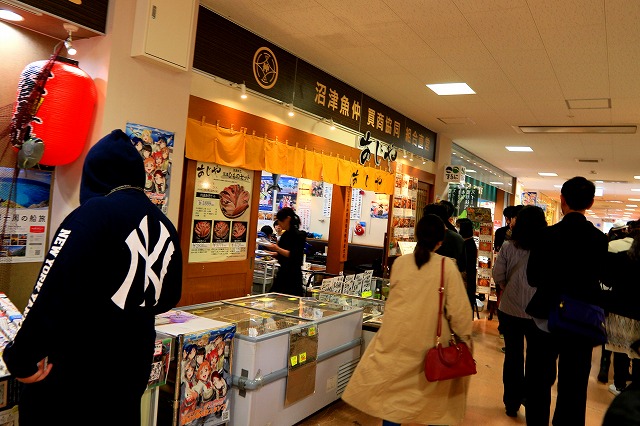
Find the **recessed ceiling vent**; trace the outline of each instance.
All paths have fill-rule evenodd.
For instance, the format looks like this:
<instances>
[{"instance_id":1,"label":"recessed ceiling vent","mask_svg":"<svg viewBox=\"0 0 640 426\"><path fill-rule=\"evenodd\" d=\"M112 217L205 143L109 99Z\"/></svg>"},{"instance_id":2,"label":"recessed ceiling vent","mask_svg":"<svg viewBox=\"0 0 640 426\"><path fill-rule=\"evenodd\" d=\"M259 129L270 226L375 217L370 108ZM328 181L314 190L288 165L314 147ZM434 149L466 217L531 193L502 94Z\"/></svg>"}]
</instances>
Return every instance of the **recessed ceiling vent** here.
<instances>
[{"instance_id":1,"label":"recessed ceiling vent","mask_svg":"<svg viewBox=\"0 0 640 426\"><path fill-rule=\"evenodd\" d=\"M577 158L576 161L580 163L599 163L603 161L603 159L583 159Z\"/></svg>"}]
</instances>

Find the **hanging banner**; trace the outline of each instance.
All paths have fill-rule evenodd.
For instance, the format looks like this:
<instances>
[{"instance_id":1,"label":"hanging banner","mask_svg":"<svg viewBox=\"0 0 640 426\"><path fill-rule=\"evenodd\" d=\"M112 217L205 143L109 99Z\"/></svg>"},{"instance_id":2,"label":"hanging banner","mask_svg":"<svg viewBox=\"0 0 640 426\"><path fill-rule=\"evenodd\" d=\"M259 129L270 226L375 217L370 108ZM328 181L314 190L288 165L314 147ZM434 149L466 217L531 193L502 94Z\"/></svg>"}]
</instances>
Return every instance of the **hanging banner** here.
<instances>
[{"instance_id":1,"label":"hanging banner","mask_svg":"<svg viewBox=\"0 0 640 426\"><path fill-rule=\"evenodd\" d=\"M250 214L251 191L253 184L253 172L238 168L233 168L212 163L206 163L198 162L196 167L194 203L193 207L191 233L191 241L189 249L189 262L220 262L230 260L242 260L247 258L247 230Z\"/></svg>"},{"instance_id":2,"label":"hanging banner","mask_svg":"<svg viewBox=\"0 0 640 426\"><path fill-rule=\"evenodd\" d=\"M0 167L0 207L3 213L0 219L0 225L4 231L4 238L0 246L0 263L15 263L40 262L44 260L49 211L49 204L52 172L36 170L20 170L16 183L16 187L11 190L14 169ZM9 214L5 216L7 210Z\"/></svg>"},{"instance_id":3,"label":"hanging banner","mask_svg":"<svg viewBox=\"0 0 640 426\"><path fill-rule=\"evenodd\" d=\"M313 152L272 140L262 138L255 144L258 139L253 136L248 136L241 132L234 132L192 119L187 119L185 156L192 160L215 163L221 166L236 167L249 170L258 170L321 181L342 186L350 186L380 193L393 194L393 174L387 171L371 167L364 167L355 162L325 154ZM250 160L249 157L261 158L265 161Z\"/></svg>"}]
</instances>

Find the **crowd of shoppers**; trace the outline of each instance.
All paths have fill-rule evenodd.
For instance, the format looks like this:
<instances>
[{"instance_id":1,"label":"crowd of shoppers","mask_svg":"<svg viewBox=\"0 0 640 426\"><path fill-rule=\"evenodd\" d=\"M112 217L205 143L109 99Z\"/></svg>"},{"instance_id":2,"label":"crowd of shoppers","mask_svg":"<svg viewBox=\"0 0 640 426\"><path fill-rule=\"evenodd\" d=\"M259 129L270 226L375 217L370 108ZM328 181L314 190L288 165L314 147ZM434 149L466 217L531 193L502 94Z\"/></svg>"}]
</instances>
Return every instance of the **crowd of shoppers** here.
<instances>
[{"instance_id":1,"label":"crowd of shoppers","mask_svg":"<svg viewBox=\"0 0 640 426\"><path fill-rule=\"evenodd\" d=\"M626 360L615 386L625 390L615 399L605 416L604 425L640 425L638 394L640 367L635 365L640 357L640 310L637 306L640 290L635 278L640 272L640 235L632 239L633 244L620 252L607 252L608 238L585 218L585 212L594 203L595 185L584 177L575 177L565 182L561 191L562 221L548 227L543 209L533 206L519 206L504 212L509 224L504 230L493 272L494 281L503 291L498 310L500 329L505 341L505 356L503 368L503 400L507 416L515 417L523 404L526 408L527 425L584 425L593 343L578 334L550 332L547 319L563 297L568 296L585 303L601 306L608 310L607 327L609 338L607 348L623 354ZM447 302L445 318L454 333L469 336L468 308L459 304L465 293L472 307L475 301L475 271L460 253L473 258L473 228L470 220L457 220L460 234L447 225L449 216L446 205L441 202L425 206L425 215L417 227L418 244L415 253L397 258L391 273L391 290L385 312L385 321L360 362L343 396L346 402L365 412L384 419L383 425L395 425L401 422L427 424L457 424L464 414L467 378L431 383L426 381L419 367L427 350L433 346L435 327L439 273L436 266L443 255L457 260L460 274L452 273L453 263L447 260L445 293ZM558 380L555 412L551 415L551 387ZM628 375L629 357L634 358L632 374ZM601 281L611 289L603 295ZM415 335L426 335L426 339L416 339Z\"/></svg>"}]
</instances>

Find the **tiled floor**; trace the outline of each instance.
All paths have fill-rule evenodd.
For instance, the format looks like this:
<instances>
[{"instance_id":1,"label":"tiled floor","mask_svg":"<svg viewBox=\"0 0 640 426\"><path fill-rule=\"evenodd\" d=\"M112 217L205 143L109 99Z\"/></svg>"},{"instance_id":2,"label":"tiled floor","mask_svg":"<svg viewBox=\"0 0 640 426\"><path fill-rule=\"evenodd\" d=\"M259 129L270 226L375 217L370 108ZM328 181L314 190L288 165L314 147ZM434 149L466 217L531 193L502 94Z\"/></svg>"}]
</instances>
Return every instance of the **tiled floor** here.
<instances>
[{"instance_id":1,"label":"tiled floor","mask_svg":"<svg viewBox=\"0 0 640 426\"><path fill-rule=\"evenodd\" d=\"M525 424L524 408L521 408L517 418L510 418L505 415L502 400L502 373L503 353L499 350L503 345L498 333L496 320L488 321L481 312L482 319L474 321L474 343L478 374L472 378L467 403L467 410L465 418L461 425L469 426L490 425L495 426L519 424ZM383 421L358 411L339 400L297 424L297 426L380 426ZM591 374L588 391L587 416L586 426L600 426L605 412L614 396L608 390L608 386L597 382L596 378L599 369L600 355L600 348L595 348L593 353ZM552 415L555 404L555 385L552 392ZM610 371L610 384L612 379L612 371Z\"/></svg>"}]
</instances>

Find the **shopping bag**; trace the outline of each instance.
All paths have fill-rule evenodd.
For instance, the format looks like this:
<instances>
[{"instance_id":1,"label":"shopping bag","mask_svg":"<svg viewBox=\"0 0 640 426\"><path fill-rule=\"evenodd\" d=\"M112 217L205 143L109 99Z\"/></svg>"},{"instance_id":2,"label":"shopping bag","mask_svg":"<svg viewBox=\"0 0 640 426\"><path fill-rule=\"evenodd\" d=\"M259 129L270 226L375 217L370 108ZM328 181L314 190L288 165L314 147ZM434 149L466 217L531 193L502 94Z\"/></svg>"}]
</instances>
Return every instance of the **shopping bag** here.
<instances>
[{"instance_id":1,"label":"shopping bag","mask_svg":"<svg viewBox=\"0 0 640 426\"><path fill-rule=\"evenodd\" d=\"M604 311L601 307L563 295L551 310L548 323L549 331L561 337L567 335L579 336L594 346L598 346L604 344L607 340L605 324L605 316Z\"/></svg>"}]
</instances>

